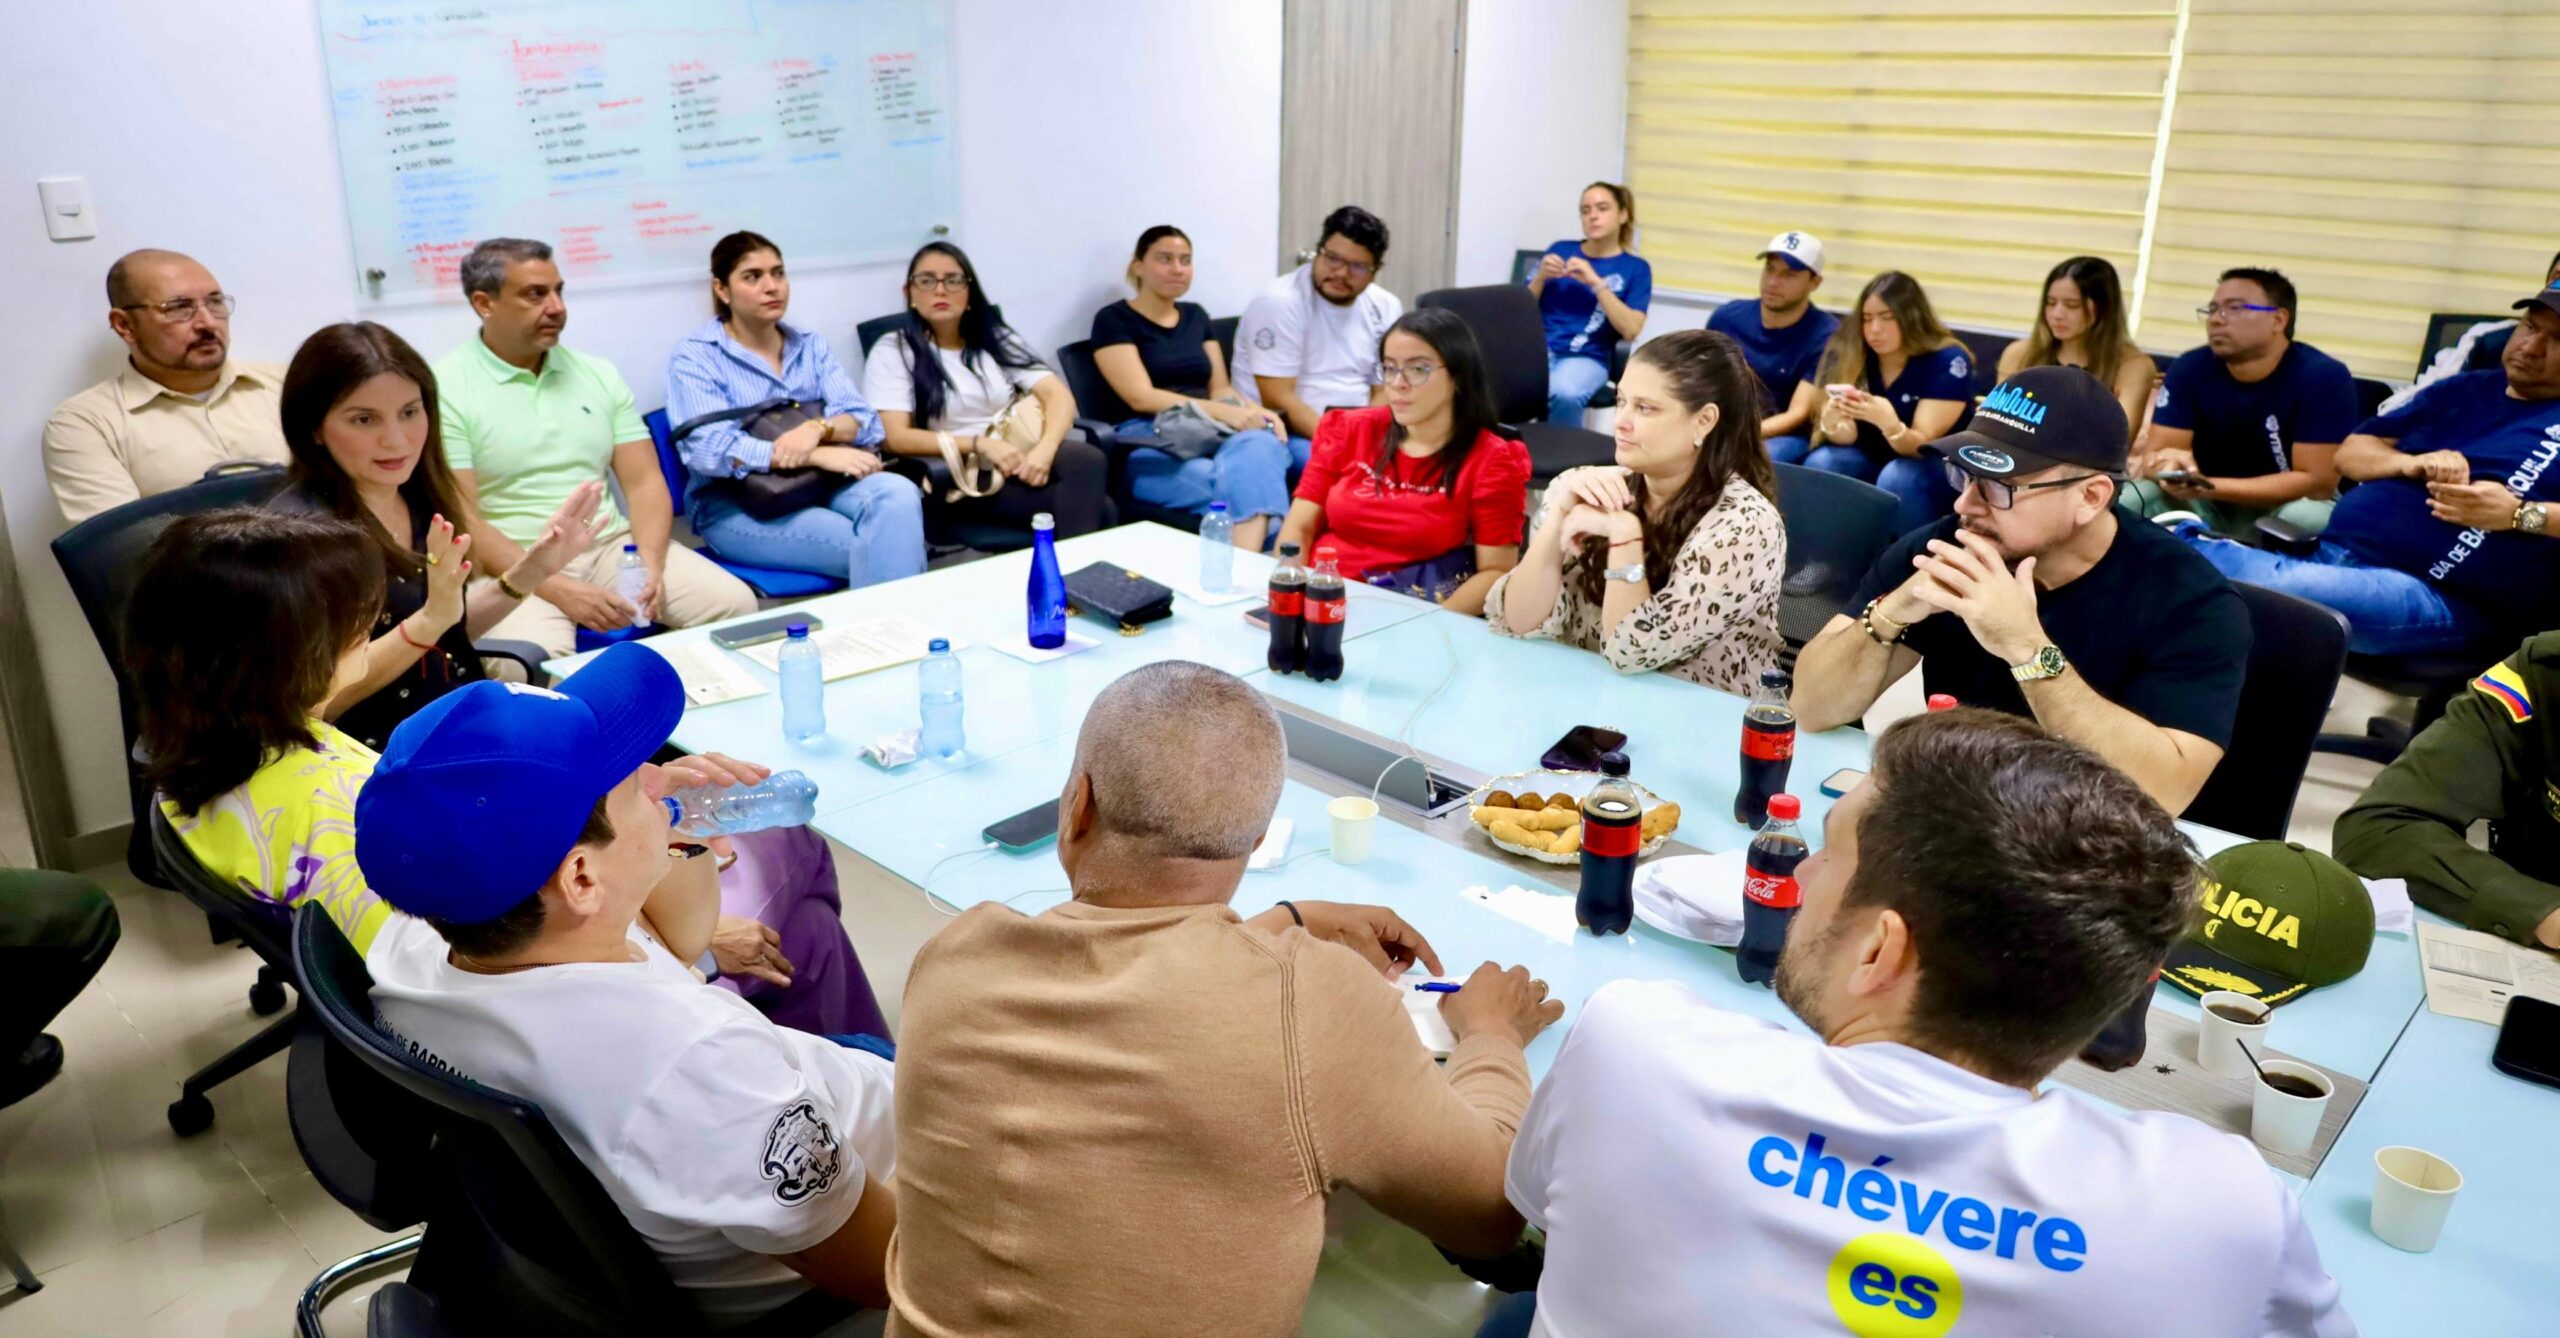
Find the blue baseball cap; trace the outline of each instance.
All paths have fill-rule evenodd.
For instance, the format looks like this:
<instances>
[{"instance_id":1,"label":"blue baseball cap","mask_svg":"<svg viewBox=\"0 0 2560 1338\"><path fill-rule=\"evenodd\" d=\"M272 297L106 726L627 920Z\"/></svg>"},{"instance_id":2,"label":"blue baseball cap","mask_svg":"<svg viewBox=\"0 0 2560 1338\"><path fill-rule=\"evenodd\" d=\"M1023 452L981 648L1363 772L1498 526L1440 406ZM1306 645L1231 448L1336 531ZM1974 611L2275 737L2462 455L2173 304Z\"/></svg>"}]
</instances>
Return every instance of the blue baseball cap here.
<instances>
[{"instance_id":1,"label":"blue baseball cap","mask_svg":"<svg viewBox=\"0 0 2560 1338\"><path fill-rule=\"evenodd\" d=\"M355 804L357 860L371 889L402 912L461 924L495 919L539 890L574 846L596 802L645 764L668 739L686 704L680 678L665 658L636 643L608 647L554 690L517 683L475 682L436 700L395 729Z\"/></svg>"}]
</instances>

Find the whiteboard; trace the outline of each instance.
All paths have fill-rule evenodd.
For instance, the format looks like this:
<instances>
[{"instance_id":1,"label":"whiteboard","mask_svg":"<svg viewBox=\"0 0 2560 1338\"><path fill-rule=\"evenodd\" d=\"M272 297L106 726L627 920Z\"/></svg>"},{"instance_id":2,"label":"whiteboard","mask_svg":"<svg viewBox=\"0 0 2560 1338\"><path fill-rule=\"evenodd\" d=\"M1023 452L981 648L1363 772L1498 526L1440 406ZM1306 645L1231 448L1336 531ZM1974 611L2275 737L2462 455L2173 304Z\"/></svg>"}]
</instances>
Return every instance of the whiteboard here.
<instances>
[{"instance_id":1,"label":"whiteboard","mask_svg":"<svg viewBox=\"0 0 2560 1338\"><path fill-rule=\"evenodd\" d=\"M954 193L947 16L943 0L320 0L319 12L361 299L386 304L460 300L457 267L478 239L510 235L549 241L566 278L594 285L706 278L711 242L742 227L773 237L797 268L904 257L950 218Z\"/></svg>"}]
</instances>

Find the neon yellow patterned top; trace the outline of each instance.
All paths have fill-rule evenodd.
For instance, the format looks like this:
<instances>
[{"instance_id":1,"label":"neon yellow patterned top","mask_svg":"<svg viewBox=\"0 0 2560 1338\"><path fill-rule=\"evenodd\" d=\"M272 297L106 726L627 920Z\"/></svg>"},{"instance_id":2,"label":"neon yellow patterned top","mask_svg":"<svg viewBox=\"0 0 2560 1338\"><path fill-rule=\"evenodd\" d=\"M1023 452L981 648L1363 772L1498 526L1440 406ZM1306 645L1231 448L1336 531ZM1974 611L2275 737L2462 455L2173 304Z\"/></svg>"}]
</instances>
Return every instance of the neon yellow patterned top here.
<instances>
[{"instance_id":1,"label":"neon yellow patterned top","mask_svg":"<svg viewBox=\"0 0 2560 1338\"><path fill-rule=\"evenodd\" d=\"M319 749L294 748L264 765L242 786L207 803L194 817L183 817L165 797L160 807L190 850L207 870L254 900L289 910L305 899L317 898L360 955L394 910L369 890L355 856L354 804L379 755L328 724L316 720L310 725Z\"/></svg>"}]
</instances>

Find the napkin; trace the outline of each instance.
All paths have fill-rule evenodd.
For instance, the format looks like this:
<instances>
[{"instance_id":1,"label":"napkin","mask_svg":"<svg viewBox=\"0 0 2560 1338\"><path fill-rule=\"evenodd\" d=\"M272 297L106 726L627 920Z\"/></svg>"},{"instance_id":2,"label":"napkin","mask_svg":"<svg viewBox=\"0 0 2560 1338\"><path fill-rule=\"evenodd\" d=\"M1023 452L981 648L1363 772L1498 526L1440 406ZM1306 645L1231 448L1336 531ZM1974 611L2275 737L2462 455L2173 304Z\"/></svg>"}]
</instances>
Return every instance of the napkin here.
<instances>
[{"instance_id":1,"label":"napkin","mask_svg":"<svg viewBox=\"0 0 2560 1338\"><path fill-rule=\"evenodd\" d=\"M2372 902L2377 932L2408 936L2414 932L2414 910L2404 879L2368 879L2363 881Z\"/></svg>"},{"instance_id":2,"label":"napkin","mask_svg":"<svg viewBox=\"0 0 2560 1338\"><path fill-rule=\"evenodd\" d=\"M1638 917L1657 930L1679 937L1718 946L1738 945L1743 933L1744 851L1737 850L1718 854L1682 856L1656 860L1639 866L1634 882L1634 908Z\"/></svg>"}]
</instances>

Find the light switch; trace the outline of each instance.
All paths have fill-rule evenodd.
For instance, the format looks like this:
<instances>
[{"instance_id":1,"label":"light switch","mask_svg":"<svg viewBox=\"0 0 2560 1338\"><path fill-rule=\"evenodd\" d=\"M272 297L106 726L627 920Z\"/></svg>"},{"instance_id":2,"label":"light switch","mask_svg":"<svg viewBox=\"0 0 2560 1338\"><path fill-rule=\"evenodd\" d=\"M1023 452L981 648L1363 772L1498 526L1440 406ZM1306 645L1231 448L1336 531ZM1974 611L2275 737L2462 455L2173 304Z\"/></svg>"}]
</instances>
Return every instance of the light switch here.
<instances>
[{"instance_id":1,"label":"light switch","mask_svg":"<svg viewBox=\"0 0 2560 1338\"><path fill-rule=\"evenodd\" d=\"M98 235L87 182L80 177L51 177L39 179L38 185L49 238L57 242L91 239Z\"/></svg>"}]
</instances>

